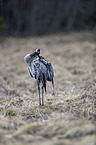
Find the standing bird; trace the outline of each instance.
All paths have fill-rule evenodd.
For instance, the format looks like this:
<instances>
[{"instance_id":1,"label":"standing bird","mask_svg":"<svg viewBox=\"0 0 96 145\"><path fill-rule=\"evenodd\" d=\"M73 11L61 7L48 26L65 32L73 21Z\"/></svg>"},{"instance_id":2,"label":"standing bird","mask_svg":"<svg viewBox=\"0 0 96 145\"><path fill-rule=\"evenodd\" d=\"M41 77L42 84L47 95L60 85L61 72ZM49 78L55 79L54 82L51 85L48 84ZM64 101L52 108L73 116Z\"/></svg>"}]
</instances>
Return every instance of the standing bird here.
<instances>
[{"instance_id":1,"label":"standing bird","mask_svg":"<svg viewBox=\"0 0 96 145\"><path fill-rule=\"evenodd\" d=\"M54 83L53 79L54 75L53 68L51 64L48 60L41 56L40 55L40 48L37 48L36 51L30 54L26 55L24 59L27 63L29 66L29 72L31 77L36 79L37 81L38 88L39 94L39 105L40 105L44 105L44 101L43 97L44 87L45 89L45 93L46 91L46 81L48 81L52 82L53 90L53 94L54 92ZM40 82L42 85L42 104L41 104L40 91Z\"/></svg>"}]
</instances>

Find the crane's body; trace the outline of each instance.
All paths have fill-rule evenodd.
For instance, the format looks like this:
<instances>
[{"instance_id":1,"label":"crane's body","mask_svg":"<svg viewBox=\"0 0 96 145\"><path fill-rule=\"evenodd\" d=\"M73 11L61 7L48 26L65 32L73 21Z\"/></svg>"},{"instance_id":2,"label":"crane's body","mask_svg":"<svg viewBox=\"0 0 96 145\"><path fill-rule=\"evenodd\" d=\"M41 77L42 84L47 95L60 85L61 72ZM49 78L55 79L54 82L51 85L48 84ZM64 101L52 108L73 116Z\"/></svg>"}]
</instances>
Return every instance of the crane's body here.
<instances>
[{"instance_id":1,"label":"crane's body","mask_svg":"<svg viewBox=\"0 0 96 145\"><path fill-rule=\"evenodd\" d=\"M48 81L52 82L53 88L54 90L54 84L53 79L54 75L53 68L51 64L48 60L38 54L40 54L40 50L39 47L36 51L31 54L26 55L24 59L27 63L29 66L29 72L31 77L36 79L37 81L38 88L39 94L39 105L40 105L44 105L43 92L44 92L43 88L45 88L45 93L46 91L46 81ZM42 104L41 104L40 91L40 82L42 85Z\"/></svg>"}]
</instances>

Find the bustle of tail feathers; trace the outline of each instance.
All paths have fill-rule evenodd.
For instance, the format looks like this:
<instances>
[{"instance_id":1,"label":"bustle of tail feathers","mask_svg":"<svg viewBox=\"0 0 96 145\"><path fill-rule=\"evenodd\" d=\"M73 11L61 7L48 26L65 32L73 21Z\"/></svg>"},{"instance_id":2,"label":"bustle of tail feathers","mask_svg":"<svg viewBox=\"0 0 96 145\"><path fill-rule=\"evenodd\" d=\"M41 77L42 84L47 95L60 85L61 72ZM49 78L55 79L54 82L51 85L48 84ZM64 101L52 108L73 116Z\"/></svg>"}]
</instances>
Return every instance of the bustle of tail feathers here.
<instances>
[{"instance_id":1,"label":"bustle of tail feathers","mask_svg":"<svg viewBox=\"0 0 96 145\"><path fill-rule=\"evenodd\" d=\"M41 62L46 66L47 70L47 81L52 81L53 77L54 77L54 73L53 68L51 64L48 60L41 56L40 57L40 62Z\"/></svg>"},{"instance_id":2,"label":"bustle of tail feathers","mask_svg":"<svg viewBox=\"0 0 96 145\"><path fill-rule=\"evenodd\" d=\"M40 68L39 73L37 71L37 82L42 84L45 89L45 93L46 91L46 76L42 70Z\"/></svg>"}]
</instances>

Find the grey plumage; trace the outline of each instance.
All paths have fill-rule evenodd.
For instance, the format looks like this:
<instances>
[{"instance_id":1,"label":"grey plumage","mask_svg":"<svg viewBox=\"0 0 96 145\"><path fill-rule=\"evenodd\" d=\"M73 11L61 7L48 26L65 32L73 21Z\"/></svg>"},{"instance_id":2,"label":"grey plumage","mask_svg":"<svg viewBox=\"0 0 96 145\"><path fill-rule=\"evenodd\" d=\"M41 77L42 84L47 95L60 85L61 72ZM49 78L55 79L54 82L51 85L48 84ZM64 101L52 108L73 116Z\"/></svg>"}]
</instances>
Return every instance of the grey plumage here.
<instances>
[{"instance_id":1,"label":"grey plumage","mask_svg":"<svg viewBox=\"0 0 96 145\"><path fill-rule=\"evenodd\" d=\"M40 48L39 47L36 51L31 54L26 55L24 59L28 64L29 66L29 72L31 77L36 79L37 81L38 88L39 94L39 105L41 105L40 90L40 82L42 85L42 105L44 105L43 94L43 89L44 87L46 92L46 81L48 81L52 82L53 87L54 89L54 83L53 79L54 75L53 68L51 64L48 60L41 56L39 56L40 52Z\"/></svg>"}]
</instances>

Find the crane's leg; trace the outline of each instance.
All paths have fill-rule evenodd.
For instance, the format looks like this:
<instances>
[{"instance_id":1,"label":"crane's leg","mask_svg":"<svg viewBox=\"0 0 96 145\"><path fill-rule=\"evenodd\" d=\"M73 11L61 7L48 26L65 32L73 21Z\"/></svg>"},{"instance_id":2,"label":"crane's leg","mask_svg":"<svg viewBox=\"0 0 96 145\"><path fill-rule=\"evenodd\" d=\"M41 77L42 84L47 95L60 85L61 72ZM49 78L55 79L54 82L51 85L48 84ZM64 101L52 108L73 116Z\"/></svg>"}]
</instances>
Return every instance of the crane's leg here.
<instances>
[{"instance_id":1,"label":"crane's leg","mask_svg":"<svg viewBox=\"0 0 96 145\"><path fill-rule=\"evenodd\" d=\"M44 101L43 94L44 93L43 88L43 84L42 86L42 105L44 105Z\"/></svg>"},{"instance_id":2,"label":"crane's leg","mask_svg":"<svg viewBox=\"0 0 96 145\"><path fill-rule=\"evenodd\" d=\"M40 87L39 82L37 82L38 86L39 98L39 105L41 105L41 101L40 94Z\"/></svg>"},{"instance_id":3,"label":"crane's leg","mask_svg":"<svg viewBox=\"0 0 96 145\"><path fill-rule=\"evenodd\" d=\"M52 77L52 86L53 88L52 95L55 95L54 86L54 81Z\"/></svg>"}]
</instances>

